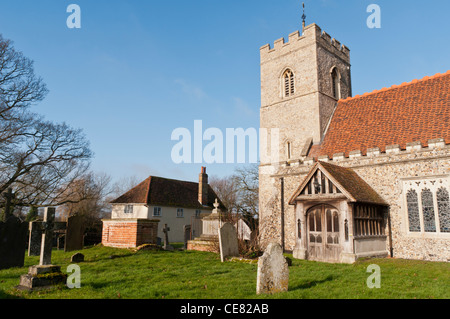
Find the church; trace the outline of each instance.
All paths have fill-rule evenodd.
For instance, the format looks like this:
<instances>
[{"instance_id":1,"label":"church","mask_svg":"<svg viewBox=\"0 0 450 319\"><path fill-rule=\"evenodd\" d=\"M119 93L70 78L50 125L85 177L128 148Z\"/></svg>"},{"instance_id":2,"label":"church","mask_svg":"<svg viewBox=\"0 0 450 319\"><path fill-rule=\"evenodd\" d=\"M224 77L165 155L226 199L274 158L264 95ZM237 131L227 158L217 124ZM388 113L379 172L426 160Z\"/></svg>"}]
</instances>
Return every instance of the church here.
<instances>
[{"instance_id":1,"label":"church","mask_svg":"<svg viewBox=\"0 0 450 319\"><path fill-rule=\"evenodd\" d=\"M259 174L260 242L263 249L271 242L279 242L286 252L292 252L294 258L337 263L352 263L362 257L388 257L450 262L450 71L352 97L350 50L315 24L303 25L302 30L291 33L288 39L281 38L260 48L261 84L260 127L270 132L277 132L279 143L276 150L261 150Z\"/></svg>"}]
</instances>

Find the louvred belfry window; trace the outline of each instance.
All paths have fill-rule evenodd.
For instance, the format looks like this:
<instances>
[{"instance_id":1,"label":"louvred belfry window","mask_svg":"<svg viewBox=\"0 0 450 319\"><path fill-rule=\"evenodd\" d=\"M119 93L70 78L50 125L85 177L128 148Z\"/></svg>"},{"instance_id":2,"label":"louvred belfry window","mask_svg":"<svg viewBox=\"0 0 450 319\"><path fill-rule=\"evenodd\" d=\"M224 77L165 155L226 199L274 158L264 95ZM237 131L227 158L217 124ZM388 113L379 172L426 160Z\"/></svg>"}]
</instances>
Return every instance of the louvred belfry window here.
<instances>
[{"instance_id":1,"label":"louvred belfry window","mask_svg":"<svg viewBox=\"0 0 450 319\"><path fill-rule=\"evenodd\" d=\"M294 95L295 91L295 83L294 76L293 72L289 69L285 71L283 75L284 87L284 93L285 97L288 97Z\"/></svg>"}]
</instances>

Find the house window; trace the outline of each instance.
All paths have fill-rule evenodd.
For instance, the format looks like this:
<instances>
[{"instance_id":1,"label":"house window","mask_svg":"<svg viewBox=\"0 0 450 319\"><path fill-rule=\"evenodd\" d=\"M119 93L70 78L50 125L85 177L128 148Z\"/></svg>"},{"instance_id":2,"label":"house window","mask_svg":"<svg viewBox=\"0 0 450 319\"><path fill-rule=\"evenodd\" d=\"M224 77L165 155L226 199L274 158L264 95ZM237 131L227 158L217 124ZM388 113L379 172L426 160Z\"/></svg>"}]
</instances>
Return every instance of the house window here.
<instances>
[{"instance_id":1,"label":"house window","mask_svg":"<svg viewBox=\"0 0 450 319\"><path fill-rule=\"evenodd\" d=\"M195 213L195 217L200 217L201 213L201 210L197 209Z\"/></svg>"},{"instance_id":2,"label":"house window","mask_svg":"<svg viewBox=\"0 0 450 319\"><path fill-rule=\"evenodd\" d=\"M184 212L183 208L177 208L177 218L185 217L184 216Z\"/></svg>"},{"instance_id":3,"label":"house window","mask_svg":"<svg viewBox=\"0 0 450 319\"><path fill-rule=\"evenodd\" d=\"M283 74L284 94L285 97L288 97L294 95L295 91L294 86L295 85L294 74L290 69L287 69Z\"/></svg>"},{"instance_id":4,"label":"house window","mask_svg":"<svg viewBox=\"0 0 450 319\"><path fill-rule=\"evenodd\" d=\"M449 193L450 185L448 177L428 177L423 179L413 180L407 180L403 181L403 186L406 191L406 210L409 232L414 233L438 233L450 233L450 204Z\"/></svg>"},{"instance_id":5,"label":"house window","mask_svg":"<svg viewBox=\"0 0 450 319\"><path fill-rule=\"evenodd\" d=\"M338 100L339 100L341 96L340 89L340 77L336 67L334 68L333 69L331 75L332 79L332 83L333 97Z\"/></svg>"},{"instance_id":6,"label":"house window","mask_svg":"<svg viewBox=\"0 0 450 319\"><path fill-rule=\"evenodd\" d=\"M124 210L125 214L132 214L133 212L133 205L125 205L125 206Z\"/></svg>"},{"instance_id":7,"label":"house window","mask_svg":"<svg viewBox=\"0 0 450 319\"><path fill-rule=\"evenodd\" d=\"M154 207L153 214L154 217L160 217L161 215L161 207Z\"/></svg>"}]
</instances>

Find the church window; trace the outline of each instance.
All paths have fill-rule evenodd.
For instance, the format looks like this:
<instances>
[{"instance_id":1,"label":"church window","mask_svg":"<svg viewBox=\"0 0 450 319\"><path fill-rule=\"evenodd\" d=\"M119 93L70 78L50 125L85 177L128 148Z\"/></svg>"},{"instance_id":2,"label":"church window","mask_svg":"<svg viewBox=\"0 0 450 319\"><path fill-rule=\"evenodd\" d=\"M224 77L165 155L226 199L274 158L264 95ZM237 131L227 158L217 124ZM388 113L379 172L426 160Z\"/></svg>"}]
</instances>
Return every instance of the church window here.
<instances>
[{"instance_id":1,"label":"church window","mask_svg":"<svg viewBox=\"0 0 450 319\"><path fill-rule=\"evenodd\" d=\"M406 210L409 226L408 230L412 233L433 234L444 234L448 235L450 232L450 198L449 194L450 184L450 180L446 177L439 176L437 177L424 177L420 179L403 181L403 186L405 190Z\"/></svg>"},{"instance_id":2,"label":"church window","mask_svg":"<svg viewBox=\"0 0 450 319\"><path fill-rule=\"evenodd\" d=\"M294 95L295 91L294 87L295 82L294 77L294 73L289 69L288 69L284 72L283 76L284 94L285 97L289 97L293 95Z\"/></svg>"},{"instance_id":3,"label":"church window","mask_svg":"<svg viewBox=\"0 0 450 319\"><path fill-rule=\"evenodd\" d=\"M412 232L420 232L420 222L419 211L418 200L418 196L416 191L411 189L412 190L409 190L406 197L407 197L407 206L408 214L409 226L409 230Z\"/></svg>"},{"instance_id":4,"label":"church window","mask_svg":"<svg viewBox=\"0 0 450 319\"><path fill-rule=\"evenodd\" d=\"M333 97L338 100L341 98L340 89L340 77L336 67L334 68L333 69L331 75L332 79L332 83Z\"/></svg>"},{"instance_id":5,"label":"church window","mask_svg":"<svg viewBox=\"0 0 450 319\"><path fill-rule=\"evenodd\" d=\"M422 203L423 218L424 228L425 232L436 232L435 213L434 209L433 196L432 192L428 189L424 189L421 195Z\"/></svg>"},{"instance_id":6,"label":"church window","mask_svg":"<svg viewBox=\"0 0 450 319\"><path fill-rule=\"evenodd\" d=\"M286 146L287 150L287 159L290 160L292 155L292 146L291 142L287 142Z\"/></svg>"},{"instance_id":7,"label":"church window","mask_svg":"<svg viewBox=\"0 0 450 319\"><path fill-rule=\"evenodd\" d=\"M447 190L445 188L441 187L437 192L437 200L439 219L440 227L440 231L443 232L450 233L450 205L449 194Z\"/></svg>"},{"instance_id":8,"label":"church window","mask_svg":"<svg viewBox=\"0 0 450 319\"><path fill-rule=\"evenodd\" d=\"M383 211L381 207L370 205L366 205L360 204L355 206L355 215L354 220L355 236L361 237L376 236L384 236L383 215Z\"/></svg>"}]
</instances>

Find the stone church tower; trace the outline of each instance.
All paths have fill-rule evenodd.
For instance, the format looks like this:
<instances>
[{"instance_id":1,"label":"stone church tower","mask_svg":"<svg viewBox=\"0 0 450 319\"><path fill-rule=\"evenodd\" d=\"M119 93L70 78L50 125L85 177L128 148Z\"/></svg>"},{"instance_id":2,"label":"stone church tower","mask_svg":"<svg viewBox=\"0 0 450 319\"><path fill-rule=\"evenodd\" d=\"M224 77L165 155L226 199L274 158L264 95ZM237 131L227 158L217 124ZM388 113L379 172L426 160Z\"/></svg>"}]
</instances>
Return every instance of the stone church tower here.
<instances>
[{"instance_id":1,"label":"stone church tower","mask_svg":"<svg viewBox=\"0 0 450 319\"><path fill-rule=\"evenodd\" d=\"M266 224L268 228L280 223L283 218L279 213L284 214L293 207L278 207L284 192L288 191L288 197L295 189L284 190L283 179L270 177L276 174L278 166L286 163L294 165L299 163L307 154L313 144L320 144L339 99L345 99L352 96L351 80L350 50L328 34L314 23L303 28L302 34L298 31L291 33L287 42L284 38L276 40L273 47L268 44L260 48L261 64L261 98L260 125L262 129L267 129L268 134L267 138L271 146L262 145L267 141L261 143L260 190L260 215L277 220ZM284 237L282 225L282 233L276 229L264 229L264 223L261 227L261 236L267 236L271 238ZM274 154L274 145L278 140L277 150ZM276 130L277 136L271 136ZM281 186L284 191L279 191Z\"/></svg>"}]
</instances>

